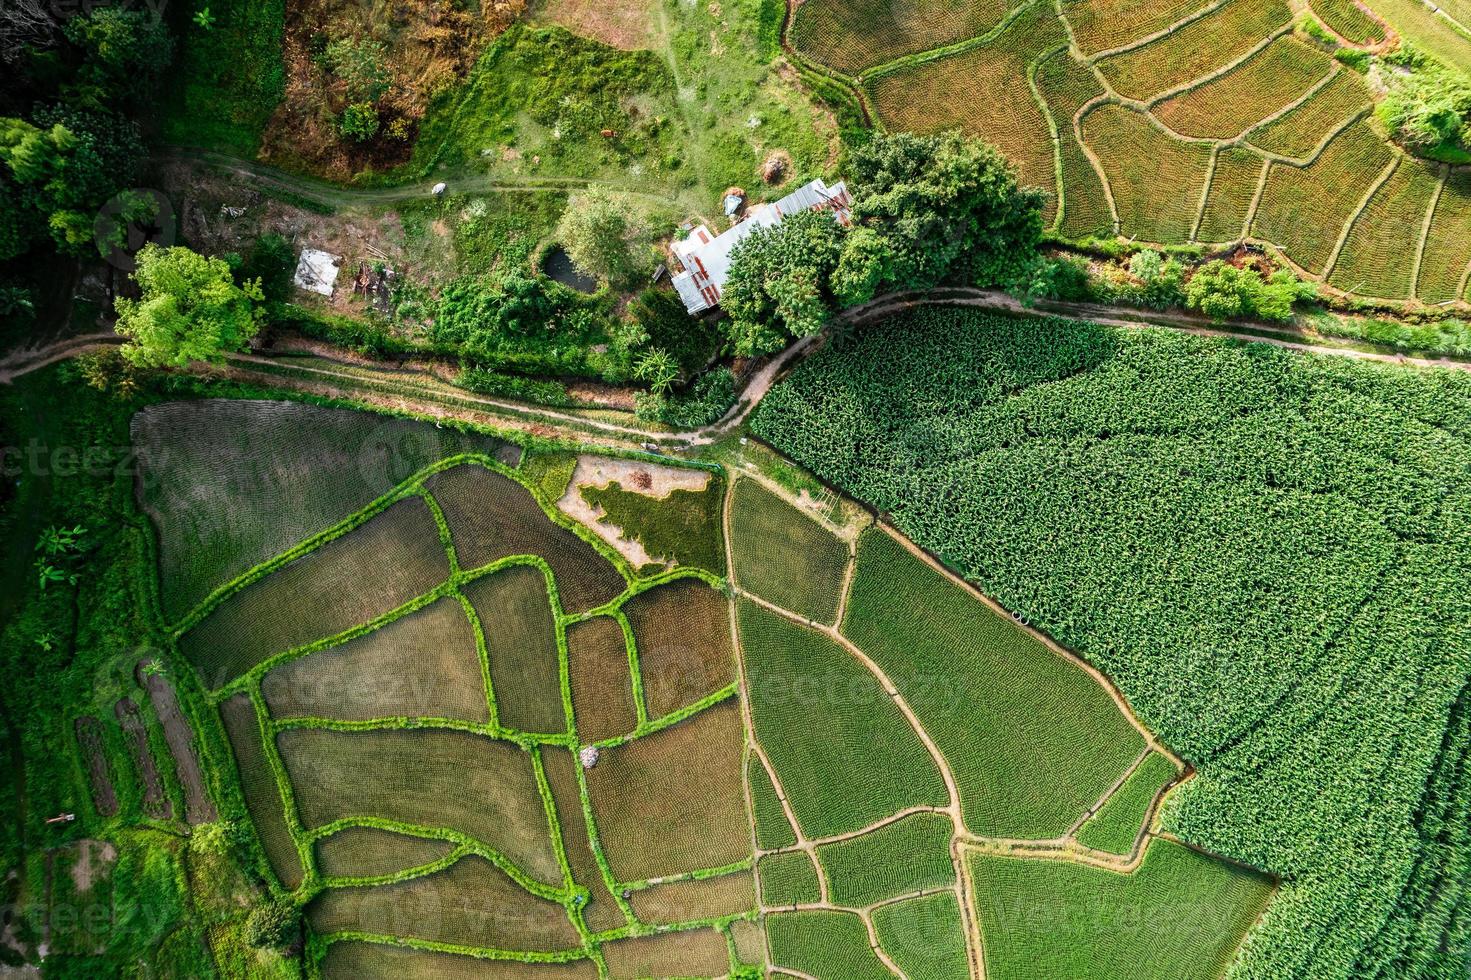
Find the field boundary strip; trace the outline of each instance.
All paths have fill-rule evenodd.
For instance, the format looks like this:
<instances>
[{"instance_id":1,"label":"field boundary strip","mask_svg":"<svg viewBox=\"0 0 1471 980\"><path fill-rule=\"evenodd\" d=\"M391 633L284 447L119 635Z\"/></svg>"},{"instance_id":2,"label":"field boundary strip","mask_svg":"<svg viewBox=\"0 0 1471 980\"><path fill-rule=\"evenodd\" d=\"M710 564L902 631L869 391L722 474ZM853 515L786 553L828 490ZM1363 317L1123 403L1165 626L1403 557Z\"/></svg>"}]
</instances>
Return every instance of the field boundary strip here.
<instances>
[{"instance_id":1,"label":"field boundary strip","mask_svg":"<svg viewBox=\"0 0 1471 980\"><path fill-rule=\"evenodd\" d=\"M1413 299L1419 296L1420 279L1423 261L1436 211L1451 172L1450 164L1442 163L1439 168L1439 175L1424 216L1416 248L1409 291L1409 298Z\"/></svg>"}]
</instances>

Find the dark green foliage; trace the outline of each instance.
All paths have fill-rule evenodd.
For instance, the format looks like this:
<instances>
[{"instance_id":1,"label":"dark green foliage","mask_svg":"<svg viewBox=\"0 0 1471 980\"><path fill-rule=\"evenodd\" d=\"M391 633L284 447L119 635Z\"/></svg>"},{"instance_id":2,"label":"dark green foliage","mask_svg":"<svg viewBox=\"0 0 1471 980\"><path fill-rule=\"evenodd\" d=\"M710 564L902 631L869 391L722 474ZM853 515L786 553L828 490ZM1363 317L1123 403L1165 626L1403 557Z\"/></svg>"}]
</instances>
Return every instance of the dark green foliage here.
<instances>
[{"instance_id":1,"label":"dark green foliage","mask_svg":"<svg viewBox=\"0 0 1471 980\"><path fill-rule=\"evenodd\" d=\"M823 351L768 397L755 416L755 431L825 478L890 513L899 526L1009 608L1108 672L1144 721L1199 771L1170 798L1163 825L1184 839L1286 877L1284 899L1268 908L1240 974L1250 980L1311 975L1314 965L1337 964L1326 976L1358 976L1354 960L1430 962L1466 956L1465 918L1421 913L1405 889L1437 849L1442 867L1464 867L1465 845L1417 820L1425 788L1450 754L1451 710L1471 677L1471 394L1471 379L1460 372L1421 372L1150 330L1119 332L1075 322L932 309L876 324L852 343Z\"/></svg>"},{"instance_id":2,"label":"dark green foliage","mask_svg":"<svg viewBox=\"0 0 1471 980\"><path fill-rule=\"evenodd\" d=\"M851 154L852 178L857 190L854 220L879 230L889 247L892 266L888 281L899 288L927 288L946 282L989 287L1014 282L1030 260L1042 233L1043 192L1018 186L1014 171L997 150L983 142L953 133L929 136L898 133L878 135Z\"/></svg>"},{"instance_id":3,"label":"dark green foliage","mask_svg":"<svg viewBox=\"0 0 1471 980\"><path fill-rule=\"evenodd\" d=\"M725 342L720 328L708 318L698 319L689 315L677 294L669 290L648 289L639 293L629 305L629 312L642 333L647 335L647 346L664 350L674 358L683 377L690 378L697 374L719 354Z\"/></svg>"},{"instance_id":4,"label":"dark green foliage","mask_svg":"<svg viewBox=\"0 0 1471 980\"><path fill-rule=\"evenodd\" d=\"M56 105L37 110L33 124L19 119L0 119L0 177L6 178L3 187L17 213L7 220L5 232L0 238L0 255L15 255L26 250L48 233L57 250L78 256L93 251L95 213L120 188L130 185L144 155L137 125L108 110L88 110Z\"/></svg>"},{"instance_id":5,"label":"dark green foliage","mask_svg":"<svg viewBox=\"0 0 1471 980\"><path fill-rule=\"evenodd\" d=\"M632 106L647 99L673 103L674 83L664 58L649 51L620 51L557 27L533 28L516 23L496 40L475 67L468 82L451 97L437 102L424 122L415 159L455 163L478 162L482 147L515 143L523 115L545 130L557 130L562 136L541 146L539 153L549 165L554 159L566 169L580 170L588 166L587 155L594 152L601 162L629 163L639 157L656 158L673 131L666 118L638 113ZM600 137L603 129L618 133L613 139Z\"/></svg>"},{"instance_id":6,"label":"dark green foliage","mask_svg":"<svg viewBox=\"0 0 1471 980\"><path fill-rule=\"evenodd\" d=\"M174 42L162 20L150 11L109 5L98 7L68 21L64 29L65 38L78 50L79 63L67 88L68 98L76 103L98 108L119 103L139 108L154 95L161 75L172 61Z\"/></svg>"},{"instance_id":7,"label":"dark green foliage","mask_svg":"<svg viewBox=\"0 0 1471 980\"><path fill-rule=\"evenodd\" d=\"M701 375L684 393L677 392L662 397L640 394L637 399L637 414L639 418L656 420L681 428L697 428L715 423L725 416L736 402L734 373L728 368L720 367Z\"/></svg>"},{"instance_id":8,"label":"dark green foliage","mask_svg":"<svg viewBox=\"0 0 1471 980\"><path fill-rule=\"evenodd\" d=\"M369 102L350 103L342 112L338 125L342 136L359 143L366 142L376 136L379 128L379 118L376 108Z\"/></svg>"},{"instance_id":9,"label":"dark green foliage","mask_svg":"<svg viewBox=\"0 0 1471 980\"><path fill-rule=\"evenodd\" d=\"M301 927L301 913L294 903L282 900L276 900L259 905L250 912L246 924L245 939L252 946L271 949L279 949L290 945L299 939Z\"/></svg>"},{"instance_id":10,"label":"dark green foliage","mask_svg":"<svg viewBox=\"0 0 1471 980\"><path fill-rule=\"evenodd\" d=\"M1398 69L1383 74L1388 91L1376 110L1379 118L1396 138L1414 153L1433 159L1456 163L1471 162L1471 75L1438 62L1406 44L1385 59Z\"/></svg>"},{"instance_id":11,"label":"dark green foliage","mask_svg":"<svg viewBox=\"0 0 1471 980\"><path fill-rule=\"evenodd\" d=\"M258 281L265 301L273 303L284 302L290 294L296 261L295 252L290 242L279 233L268 232L257 238L238 274L238 279L242 281Z\"/></svg>"},{"instance_id":12,"label":"dark green foliage","mask_svg":"<svg viewBox=\"0 0 1471 980\"><path fill-rule=\"evenodd\" d=\"M555 380L532 378L498 372L492 370L472 367L462 370L455 383L469 391L485 395L510 397L549 406L572 407L580 404L568 394L565 384Z\"/></svg>"},{"instance_id":13,"label":"dark green foliage","mask_svg":"<svg viewBox=\"0 0 1471 980\"><path fill-rule=\"evenodd\" d=\"M261 135L284 92L283 47L285 0L193 0L193 4L179 4L179 11L171 4L170 16L177 16L179 46L163 133L168 142L226 150L253 157L259 146ZM207 29L182 16L206 7L213 16L213 26Z\"/></svg>"},{"instance_id":14,"label":"dark green foliage","mask_svg":"<svg viewBox=\"0 0 1471 980\"><path fill-rule=\"evenodd\" d=\"M729 277L722 292L721 306L732 318L730 329L735 352L744 356L768 354L781 349L791 337L811 336L827 324L836 304L830 280L841 255L843 229L829 212L809 211L790 216L777 226L758 229L737 245L732 254Z\"/></svg>"},{"instance_id":15,"label":"dark green foliage","mask_svg":"<svg viewBox=\"0 0 1471 980\"><path fill-rule=\"evenodd\" d=\"M1281 322L1291 320L1295 303L1316 298L1318 292L1314 286L1301 280L1289 269L1281 269L1265 277L1256 269L1238 267L1221 260L1214 260L1199 268L1185 285L1184 296L1188 307L1203 312L1218 322L1231 319L1250 318Z\"/></svg>"}]
</instances>

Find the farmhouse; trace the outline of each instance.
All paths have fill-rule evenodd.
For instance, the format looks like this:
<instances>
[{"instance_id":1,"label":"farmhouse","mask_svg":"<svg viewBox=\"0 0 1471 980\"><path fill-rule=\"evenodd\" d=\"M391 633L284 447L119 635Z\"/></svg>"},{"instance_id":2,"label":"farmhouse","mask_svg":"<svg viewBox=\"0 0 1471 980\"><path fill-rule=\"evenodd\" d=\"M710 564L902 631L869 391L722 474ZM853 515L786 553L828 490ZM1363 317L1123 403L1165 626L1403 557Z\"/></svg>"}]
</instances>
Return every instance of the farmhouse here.
<instances>
[{"instance_id":1,"label":"farmhouse","mask_svg":"<svg viewBox=\"0 0 1471 980\"><path fill-rule=\"evenodd\" d=\"M729 272L731 255L736 246L757 229L779 225L784 217L805 210L831 210L839 222L846 224L850 221L852 200L843 181L830 188L818 178L776 202L757 205L749 210L744 220L717 236L705 225L698 226L683 240L675 242L671 249L684 270L675 276L672 282L690 313L698 314L717 306Z\"/></svg>"}]
</instances>

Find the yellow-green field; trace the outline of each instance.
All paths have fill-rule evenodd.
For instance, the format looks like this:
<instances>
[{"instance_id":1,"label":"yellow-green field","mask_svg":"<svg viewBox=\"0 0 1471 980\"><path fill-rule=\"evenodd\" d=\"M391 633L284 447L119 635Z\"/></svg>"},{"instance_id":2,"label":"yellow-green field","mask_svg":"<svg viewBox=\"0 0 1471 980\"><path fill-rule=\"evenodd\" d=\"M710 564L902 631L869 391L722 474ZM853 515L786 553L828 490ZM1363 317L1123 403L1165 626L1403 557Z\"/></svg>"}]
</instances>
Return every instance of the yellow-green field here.
<instances>
[{"instance_id":1,"label":"yellow-green field","mask_svg":"<svg viewBox=\"0 0 1471 980\"><path fill-rule=\"evenodd\" d=\"M1158 245L1255 243L1277 251L1304 273L1346 294L1392 301L1471 302L1463 272L1471 263L1471 237L1448 234L1470 202L1465 167L1410 164L1386 188L1379 185L1388 163L1406 155L1375 122L1354 122L1371 111L1376 83L1358 74L1347 62L1402 38L1452 65L1471 64L1471 36L1456 25L1464 0L1439 13L1417 0L1369 0L1373 15L1354 0L1317 0L1308 14L1285 0L1187 0L1152 4L1128 0L1032 0L1007 6L965 5L966 15L926 16L923 4L901 4L881 16L856 0L802 4L788 39L807 61L847 78L885 128L922 132L957 128L992 142L1012 161L1022 181L1050 192L1046 214L1053 235L1072 242L1117 237Z\"/></svg>"}]
</instances>

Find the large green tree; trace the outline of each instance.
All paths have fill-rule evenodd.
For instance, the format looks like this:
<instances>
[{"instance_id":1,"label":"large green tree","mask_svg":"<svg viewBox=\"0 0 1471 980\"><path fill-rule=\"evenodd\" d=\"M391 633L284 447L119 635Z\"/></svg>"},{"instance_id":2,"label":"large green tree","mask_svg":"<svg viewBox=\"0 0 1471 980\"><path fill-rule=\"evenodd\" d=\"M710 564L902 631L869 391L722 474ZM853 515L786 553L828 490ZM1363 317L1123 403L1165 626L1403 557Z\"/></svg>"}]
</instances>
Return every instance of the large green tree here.
<instances>
[{"instance_id":1,"label":"large green tree","mask_svg":"<svg viewBox=\"0 0 1471 980\"><path fill-rule=\"evenodd\" d=\"M780 350L792 336L805 336L818 332L829 320L835 304L831 280L843 252L845 229L830 212L803 212L787 218L779 225L756 230L733 249L729 274L722 292L721 305L731 318L731 338L737 354L754 357Z\"/></svg>"},{"instance_id":2,"label":"large green tree","mask_svg":"<svg viewBox=\"0 0 1471 980\"><path fill-rule=\"evenodd\" d=\"M639 252L636 242L644 233L642 218L627 201L595 188L572 197L557 227L557 238L576 267L589 276L614 283L622 283L645 271L649 264Z\"/></svg>"},{"instance_id":3,"label":"large green tree","mask_svg":"<svg viewBox=\"0 0 1471 980\"><path fill-rule=\"evenodd\" d=\"M143 295L137 300L118 298L116 332L132 341L123 349L126 357L138 366L184 366L197 361L219 361L228 352L240 350L258 332L265 312L258 306L263 298L259 280L236 284L229 264L221 259L202 256L185 247L162 248L150 243L139 252L134 277Z\"/></svg>"},{"instance_id":4,"label":"large green tree","mask_svg":"<svg viewBox=\"0 0 1471 980\"><path fill-rule=\"evenodd\" d=\"M949 281L985 287L1012 284L1027 268L1043 232L1043 192L1019 186L1013 169L996 149L981 141L953 132L928 136L905 133L879 134L851 155L851 168L857 199L852 213L856 222L877 232L887 245L886 283L899 288L929 288Z\"/></svg>"}]
</instances>

